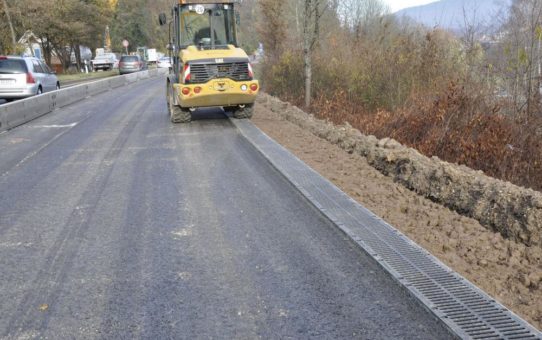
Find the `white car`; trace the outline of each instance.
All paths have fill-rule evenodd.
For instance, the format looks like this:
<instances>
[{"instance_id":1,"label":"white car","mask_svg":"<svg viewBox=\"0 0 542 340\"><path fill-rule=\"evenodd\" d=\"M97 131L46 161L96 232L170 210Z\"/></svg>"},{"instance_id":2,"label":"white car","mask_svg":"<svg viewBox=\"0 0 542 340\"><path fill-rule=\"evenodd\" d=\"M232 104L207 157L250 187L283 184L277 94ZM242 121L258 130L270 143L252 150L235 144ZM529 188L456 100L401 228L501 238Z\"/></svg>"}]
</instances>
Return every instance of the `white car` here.
<instances>
[{"instance_id":1,"label":"white car","mask_svg":"<svg viewBox=\"0 0 542 340\"><path fill-rule=\"evenodd\" d=\"M171 58L169 57L161 57L157 62L157 67L160 68L170 68L172 64Z\"/></svg>"},{"instance_id":2,"label":"white car","mask_svg":"<svg viewBox=\"0 0 542 340\"><path fill-rule=\"evenodd\" d=\"M116 68L118 68L119 62L115 54L113 53L105 53L107 54L100 55L91 61L92 65L92 68L96 71L100 69L106 71L112 70Z\"/></svg>"}]
</instances>

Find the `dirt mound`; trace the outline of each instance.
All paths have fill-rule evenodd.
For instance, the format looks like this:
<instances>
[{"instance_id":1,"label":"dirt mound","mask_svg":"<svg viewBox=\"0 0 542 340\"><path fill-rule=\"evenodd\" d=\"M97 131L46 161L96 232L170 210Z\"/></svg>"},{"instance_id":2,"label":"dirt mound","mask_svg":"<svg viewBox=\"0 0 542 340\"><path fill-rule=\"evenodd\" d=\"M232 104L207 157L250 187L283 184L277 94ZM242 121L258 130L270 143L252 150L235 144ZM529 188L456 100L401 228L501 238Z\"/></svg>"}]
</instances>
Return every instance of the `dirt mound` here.
<instances>
[{"instance_id":1,"label":"dirt mound","mask_svg":"<svg viewBox=\"0 0 542 340\"><path fill-rule=\"evenodd\" d=\"M531 246L542 247L542 193L523 188L486 176L481 172L462 166L445 162L435 157L429 158L410 148L404 146L392 139L387 138L379 140L375 137L363 135L359 130L353 129L350 125L336 126L328 122L317 119L301 110L274 97L263 94L258 98L258 103L277 113L287 120L340 147L350 153L355 153L367 158L368 162L384 174L390 176L408 188L462 214L476 219L486 226L499 232L506 238Z\"/></svg>"},{"instance_id":2,"label":"dirt mound","mask_svg":"<svg viewBox=\"0 0 542 340\"><path fill-rule=\"evenodd\" d=\"M456 271L487 292L496 299L540 329L542 324L542 248L530 246L505 238L499 233L481 225L478 220L463 215L416 193L370 165L366 157L362 156L351 148L349 153L339 146L319 137L309 130L285 119L290 115L281 110L282 116L268 109L263 105L257 104L252 122L267 134L288 149L303 161L340 188L351 197L398 229Z\"/></svg>"}]
</instances>

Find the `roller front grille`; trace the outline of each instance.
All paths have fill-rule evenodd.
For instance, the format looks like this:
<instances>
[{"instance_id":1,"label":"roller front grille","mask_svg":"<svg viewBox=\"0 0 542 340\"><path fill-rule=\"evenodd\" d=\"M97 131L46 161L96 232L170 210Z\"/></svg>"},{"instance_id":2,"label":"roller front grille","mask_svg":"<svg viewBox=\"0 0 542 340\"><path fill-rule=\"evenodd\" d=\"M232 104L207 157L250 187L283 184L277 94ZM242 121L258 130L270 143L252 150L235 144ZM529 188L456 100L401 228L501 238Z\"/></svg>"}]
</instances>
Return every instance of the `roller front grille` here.
<instances>
[{"instance_id":1,"label":"roller front grille","mask_svg":"<svg viewBox=\"0 0 542 340\"><path fill-rule=\"evenodd\" d=\"M218 78L228 78L237 81L242 81L251 80L249 72L248 62L235 62L233 63L205 64L194 64L190 65L191 75L191 83L204 83L210 80Z\"/></svg>"}]
</instances>

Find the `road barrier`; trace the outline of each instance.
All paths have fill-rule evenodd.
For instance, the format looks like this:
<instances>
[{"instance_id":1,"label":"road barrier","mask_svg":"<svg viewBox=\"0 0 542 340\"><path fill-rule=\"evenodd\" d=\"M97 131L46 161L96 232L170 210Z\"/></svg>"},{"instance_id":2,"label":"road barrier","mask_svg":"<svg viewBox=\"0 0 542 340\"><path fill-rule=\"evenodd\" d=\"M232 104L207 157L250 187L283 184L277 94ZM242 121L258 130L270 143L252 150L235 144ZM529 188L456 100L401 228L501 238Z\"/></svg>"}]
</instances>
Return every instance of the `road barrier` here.
<instances>
[{"instance_id":1,"label":"road barrier","mask_svg":"<svg viewBox=\"0 0 542 340\"><path fill-rule=\"evenodd\" d=\"M147 70L145 71L137 72L138 80L144 79L148 79L149 77L149 71Z\"/></svg>"},{"instance_id":2,"label":"road barrier","mask_svg":"<svg viewBox=\"0 0 542 340\"><path fill-rule=\"evenodd\" d=\"M7 119L5 119L5 110L2 109L4 108L0 106L0 132L5 130L4 126L6 123Z\"/></svg>"},{"instance_id":3,"label":"road barrier","mask_svg":"<svg viewBox=\"0 0 542 340\"><path fill-rule=\"evenodd\" d=\"M123 86L142 80L147 79L161 75L167 74L168 69L155 69L119 76L82 84L37 96L31 97L6 104L0 106L0 133L26 123L41 116L49 113L55 110L115 88Z\"/></svg>"},{"instance_id":4,"label":"road barrier","mask_svg":"<svg viewBox=\"0 0 542 340\"><path fill-rule=\"evenodd\" d=\"M52 100L55 104L55 108L58 107L63 107L69 105L87 97L86 87L81 85L59 90L52 94Z\"/></svg>"},{"instance_id":5,"label":"road barrier","mask_svg":"<svg viewBox=\"0 0 542 340\"><path fill-rule=\"evenodd\" d=\"M43 95L32 98L32 100L24 100L19 102L6 105L2 107L3 111L2 127L1 130L5 130L10 129L27 122L35 118L45 114L51 112L53 108L53 103L49 95Z\"/></svg>"},{"instance_id":6,"label":"road barrier","mask_svg":"<svg viewBox=\"0 0 542 340\"><path fill-rule=\"evenodd\" d=\"M137 81L138 80L138 76L137 73L133 73L122 76L126 78L126 83L132 83Z\"/></svg>"},{"instance_id":7,"label":"road barrier","mask_svg":"<svg viewBox=\"0 0 542 340\"><path fill-rule=\"evenodd\" d=\"M126 79L123 77L112 77L114 78L110 78L109 81L110 86L112 89L126 85Z\"/></svg>"}]
</instances>

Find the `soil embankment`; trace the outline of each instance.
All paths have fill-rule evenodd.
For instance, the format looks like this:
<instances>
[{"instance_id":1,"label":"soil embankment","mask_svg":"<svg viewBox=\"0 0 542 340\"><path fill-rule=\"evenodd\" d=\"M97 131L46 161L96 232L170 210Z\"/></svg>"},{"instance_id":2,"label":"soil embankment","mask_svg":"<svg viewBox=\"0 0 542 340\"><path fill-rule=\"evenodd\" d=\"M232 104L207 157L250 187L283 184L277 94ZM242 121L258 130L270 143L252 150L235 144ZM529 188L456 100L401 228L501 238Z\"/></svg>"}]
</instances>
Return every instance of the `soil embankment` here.
<instances>
[{"instance_id":1,"label":"soil embankment","mask_svg":"<svg viewBox=\"0 0 542 340\"><path fill-rule=\"evenodd\" d=\"M258 102L253 122L262 130L294 153L298 157L333 182L352 197L399 229L451 267L537 327L542 329L542 248L540 237L542 218L542 194L493 179L473 170L426 157L389 139L379 140L371 136L366 136L348 126L337 126L318 120L295 107L269 96L263 95Z\"/></svg>"}]
</instances>

